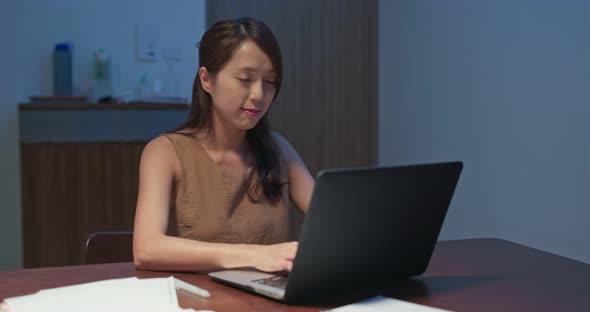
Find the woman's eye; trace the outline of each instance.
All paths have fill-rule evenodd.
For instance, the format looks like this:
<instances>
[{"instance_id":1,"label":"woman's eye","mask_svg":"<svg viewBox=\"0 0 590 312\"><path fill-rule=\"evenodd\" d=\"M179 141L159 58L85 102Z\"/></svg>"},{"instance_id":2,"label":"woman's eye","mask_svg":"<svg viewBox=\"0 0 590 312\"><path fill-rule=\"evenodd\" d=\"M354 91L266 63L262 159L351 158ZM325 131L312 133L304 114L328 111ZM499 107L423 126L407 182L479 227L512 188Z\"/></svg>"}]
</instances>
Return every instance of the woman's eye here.
<instances>
[{"instance_id":1,"label":"woman's eye","mask_svg":"<svg viewBox=\"0 0 590 312\"><path fill-rule=\"evenodd\" d=\"M273 86L276 85L276 81L270 80L265 80L265 83L273 85Z\"/></svg>"},{"instance_id":2,"label":"woman's eye","mask_svg":"<svg viewBox=\"0 0 590 312\"><path fill-rule=\"evenodd\" d=\"M247 83L251 82L251 79L249 78L236 78L243 83Z\"/></svg>"}]
</instances>

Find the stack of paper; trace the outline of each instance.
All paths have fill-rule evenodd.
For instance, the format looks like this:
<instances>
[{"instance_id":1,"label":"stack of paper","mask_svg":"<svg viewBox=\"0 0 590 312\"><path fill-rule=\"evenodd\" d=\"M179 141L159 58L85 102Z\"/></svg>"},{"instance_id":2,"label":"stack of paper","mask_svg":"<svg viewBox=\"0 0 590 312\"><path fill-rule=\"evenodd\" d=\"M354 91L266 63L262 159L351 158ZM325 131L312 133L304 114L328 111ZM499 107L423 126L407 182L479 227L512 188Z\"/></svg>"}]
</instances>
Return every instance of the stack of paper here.
<instances>
[{"instance_id":1,"label":"stack of paper","mask_svg":"<svg viewBox=\"0 0 590 312\"><path fill-rule=\"evenodd\" d=\"M8 298L4 299L4 308L11 312L54 311L68 312L72 311L164 311L195 311L191 309L183 310L178 307L178 301L175 288L183 288L204 297L209 297L208 292L199 288L176 279L172 277L166 278L137 279L136 277L107 280L44 290L31 295Z\"/></svg>"}]
</instances>

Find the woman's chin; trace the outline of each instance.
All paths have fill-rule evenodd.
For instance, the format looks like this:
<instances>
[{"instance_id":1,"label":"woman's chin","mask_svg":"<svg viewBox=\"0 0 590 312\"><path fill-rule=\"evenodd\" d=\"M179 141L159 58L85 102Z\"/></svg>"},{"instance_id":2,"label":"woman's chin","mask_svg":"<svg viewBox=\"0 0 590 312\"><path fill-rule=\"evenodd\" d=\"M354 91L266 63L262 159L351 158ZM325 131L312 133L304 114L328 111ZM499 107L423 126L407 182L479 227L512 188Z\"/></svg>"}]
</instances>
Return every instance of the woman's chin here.
<instances>
[{"instance_id":1,"label":"woman's chin","mask_svg":"<svg viewBox=\"0 0 590 312\"><path fill-rule=\"evenodd\" d=\"M249 130L254 128L257 124L257 122L252 124L251 124L244 128L244 130Z\"/></svg>"},{"instance_id":2,"label":"woman's chin","mask_svg":"<svg viewBox=\"0 0 590 312\"><path fill-rule=\"evenodd\" d=\"M253 128L258 124L259 120L260 119L248 119L246 120L242 120L236 125L237 127L238 128L242 130L249 130Z\"/></svg>"}]
</instances>

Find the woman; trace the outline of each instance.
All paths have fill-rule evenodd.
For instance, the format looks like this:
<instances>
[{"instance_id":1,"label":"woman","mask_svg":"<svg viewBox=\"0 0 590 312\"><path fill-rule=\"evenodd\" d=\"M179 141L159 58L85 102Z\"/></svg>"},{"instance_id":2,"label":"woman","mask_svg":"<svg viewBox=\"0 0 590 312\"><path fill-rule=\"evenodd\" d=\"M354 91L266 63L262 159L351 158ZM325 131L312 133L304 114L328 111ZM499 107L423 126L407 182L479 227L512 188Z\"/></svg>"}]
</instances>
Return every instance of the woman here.
<instances>
[{"instance_id":1,"label":"woman","mask_svg":"<svg viewBox=\"0 0 590 312\"><path fill-rule=\"evenodd\" d=\"M298 154L284 138L269 130L266 113L280 90L282 79L282 60L279 46L273 34L264 23L248 18L217 22L204 34L199 46L199 69L194 83L191 111L187 122L175 131L155 138L146 145L141 158L139 188L134 230L134 261L137 268L160 270L187 271L210 270L238 267L254 267L263 271L291 270L298 242L287 242L287 210L290 199L304 214L309 206L314 181Z\"/></svg>"}]
</instances>

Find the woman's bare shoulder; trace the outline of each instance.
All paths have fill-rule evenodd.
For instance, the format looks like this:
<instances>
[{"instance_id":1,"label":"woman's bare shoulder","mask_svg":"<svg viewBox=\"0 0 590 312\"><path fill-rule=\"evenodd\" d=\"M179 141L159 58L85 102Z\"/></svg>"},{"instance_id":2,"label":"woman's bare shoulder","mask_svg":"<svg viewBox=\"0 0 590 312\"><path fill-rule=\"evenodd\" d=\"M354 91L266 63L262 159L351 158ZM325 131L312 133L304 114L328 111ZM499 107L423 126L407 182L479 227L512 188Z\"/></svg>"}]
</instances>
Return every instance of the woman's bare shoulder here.
<instances>
[{"instance_id":1,"label":"woman's bare shoulder","mask_svg":"<svg viewBox=\"0 0 590 312\"><path fill-rule=\"evenodd\" d=\"M156 165L174 168L178 165L178 160L175 147L171 139L166 135L160 135L149 142L144 148L142 153L141 160L142 164L147 165Z\"/></svg>"},{"instance_id":2,"label":"woman's bare shoulder","mask_svg":"<svg viewBox=\"0 0 590 312\"><path fill-rule=\"evenodd\" d=\"M280 149L284 151L285 147L291 147L291 145L287 139L283 136L277 132L273 131L271 132L271 136Z\"/></svg>"},{"instance_id":3,"label":"woman's bare shoulder","mask_svg":"<svg viewBox=\"0 0 590 312\"><path fill-rule=\"evenodd\" d=\"M279 149L281 153L285 157L287 161L300 159L297 153L293 147L290 143L285 137L278 133L273 131L271 134Z\"/></svg>"},{"instance_id":4,"label":"woman's bare shoulder","mask_svg":"<svg viewBox=\"0 0 590 312\"><path fill-rule=\"evenodd\" d=\"M165 154L174 153L175 149L171 139L168 135L160 135L147 143L144 149L143 153L156 154Z\"/></svg>"}]
</instances>

